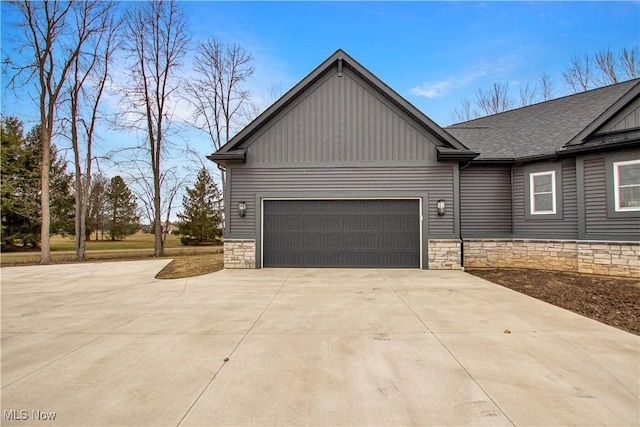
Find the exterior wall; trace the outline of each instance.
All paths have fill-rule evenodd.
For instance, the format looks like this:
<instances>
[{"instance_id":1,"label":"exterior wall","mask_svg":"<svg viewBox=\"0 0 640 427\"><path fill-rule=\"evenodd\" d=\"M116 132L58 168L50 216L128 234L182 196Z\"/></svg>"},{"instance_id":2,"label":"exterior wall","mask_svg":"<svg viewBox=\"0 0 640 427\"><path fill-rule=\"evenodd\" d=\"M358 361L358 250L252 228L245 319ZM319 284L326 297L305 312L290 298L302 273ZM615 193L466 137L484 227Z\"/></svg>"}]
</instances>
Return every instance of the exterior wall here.
<instances>
[{"instance_id":1,"label":"exterior wall","mask_svg":"<svg viewBox=\"0 0 640 427\"><path fill-rule=\"evenodd\" d=\"M556 162L540 162L532 164L514 166L513 171L513 237L518 238L549 239L578 239L578 208L576 178L576 161L572 158ZM557 190L557 208L560 213L559 215L541 216L533 218L528 214L527 186L529 185L529 171L559 170L560 174L555 177L561 181L561 185Z\"/></svg>"},{"instance_id":2,"label":"exterior wall","mask_svg":"<svg viewBox=\"0 0 640 427\"><path fill-rule=\"evenodd\" d=\"M640 98L638 98L609 121L597 134L611 132L640 127Z\"/></svg>"},{"instance_id":3,"label":"exterior wall","mask_svg":"<svg viewBox=\"0 0 640 427\"><path fill-rule=\"evenodd\" d=\"M230 205L232 209L228 218L227 238L255 239L259 229L259 193L268 193L274 197L285 195L290 198L348 198L355 193L365 198L375 198L380 195L429 193L429 200L423 202L422 215L427 218L428 228L423 229L430 238L457 238L455 219L454 196L454 173L457 173L457 164L442 164L434 167L380 167L302 168L233 168L230 183L231 190ZM247 211L245 217L240 217L233 211L240 201L246 201ZM443 216L438 216L436 202L441 199L445 200L448 212Z\"/></svg>"},{"instance_id":4,"label":"exterior wall","mask_svg":"<svg viewBox=\"0 0 640 427\"><path fill-rule=\"evenodd\" d=\"M627 212L623 214L617 214L613 212L613 199L614 186L612 176L612 162L625 160L640 159L640 149L635 149L608 153L602 153L582 156L577 159L578 172L581 178L578 182L578 192L584 195L581 199L581 214L579 228L581 240L625 240L636 241L640 240L640 212Z\"/></svg>"},{"instance_id":5,"label":"exterior wall","mask_svg":"<svg viewBox=\"0 0 640 427\"><path fill-rule=\"evenodd\" d=\"M478 165L472 165L460 171L460 206L461 234L463 238L470 237L510 237L512 232L512 204L511 165L498 166Z\"/></svg>"},{"instance_id":6,"label":"exterior wall","mask_svg":"<svg viewBox=\"0 0 640 427\"><path fill-rule=\"evenodd\" d=\"M246 149L246 163L227 166L227 187L225 196L229 203L225 234L227 240L254 240L256 265L261 265L262 225L262 199L341 199L412 198L421 200L422 225L421 229L422 267L428 264L428 239L459 239L458 194L458 162L437 162L437 147L445 144L424 123L394 103L353 69L346 67L340 72L332 68L299 92L293 100L253 134L247 136L241 147ZM446 215L438 216L436 202L442 198L446 204ZM247 204L246 216L240 217L236 212L240 200Z\"/></svg>"},{"instance_id":7,"label":"exterior wall","mask_svg":"<svg viewBox=\"0 0 640 427\"><path fill-rule=\"evenodd\" d=\"M487 239L472 239L464 241L464 267L469 268L525 268L575 272L630 277L640 277L640 244L627 242L605 242L546 240Z\"/></svg>"},{"instance_id":8,"label":"exterior wall","mask_svg":"<svg viewBox=\"0 0 640 427\"><path fill-rule=\"evenodd\" d=\"M524 268L567 271L577 271L577 247L575 241L532 240L497 239L473 239L464 241L464 266L471 268Z\"/></svg>"},{"instance_id":9,"label":"exterior wall","mask_svg":"<svg viewBox=\"0 0 640 427\"><path fill-rule=\"evenodd\" d=\"M255 240L224 240L224 268L233 269L251 269L256 267L256 247Z\"/></svg>"},{"instance_id":10,"label":"exterior wall","mask_svg":"<svg viewBox=\"0 0 640 427\"><path fill-rule=\"evenodd\" d=\"M247 166L265 164L291 166L298 166L302 163L328 166L332 163L346 164L380 162L407 162L425 164L425 161L435 164L437 157L435 146L442 144L419 124L405 114L350 70L345 69L341 78L334 70L328 73L301 94L299 98L281 112L259 133L249 138L243 145L248 149Z\"/></svg>"},{"instance_id":11,"label":"exterior wall","mask_svg":"<svg viewBox=\"0 0 640 427\"><path fill-rule=\"evenodd\" d=\"M457 270L461 269L461 241L457 239L447 239L445 240L429 240L428 249L429 269L444 270Z\"/></svg>"},{"instance_id":12,"label":"exterior wall","mask_svg":"<svg viewBox=\"0 0 640 427\"><path fill-rule=\"evenodd\" d=\"M603 242L580 242L578 245L578 271L582 273L636 277L640 277L640 243L620 242L610 244Z\"/></svg>"}]
</instances>

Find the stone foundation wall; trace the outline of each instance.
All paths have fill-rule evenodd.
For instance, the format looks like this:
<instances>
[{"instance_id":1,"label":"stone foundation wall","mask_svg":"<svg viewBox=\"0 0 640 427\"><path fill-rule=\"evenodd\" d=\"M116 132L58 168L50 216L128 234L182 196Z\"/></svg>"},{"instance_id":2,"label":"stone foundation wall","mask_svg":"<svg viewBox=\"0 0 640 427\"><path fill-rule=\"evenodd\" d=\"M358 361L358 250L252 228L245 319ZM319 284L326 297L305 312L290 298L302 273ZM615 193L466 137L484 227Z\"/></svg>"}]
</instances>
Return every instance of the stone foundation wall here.
<instances>
[{"instance_id":1,"label":"stone foundation wall","mask_svg":"<svg viewBox=\"0 0 640 427\"><path fill-rule=\"evenodd\" d=\"M451 270L457 270L461 269L461 240L429 240L428 247L428 269Z\"/></svg>"},{"instance_id":2,"label":"stone foundation wall","mask_svg":"<svg viewBox=\"0 0 640 427\"><path fill-rule=\"evenodd\" d=\"M224 240L224 267L230 269L251 269L255 268L255 260L256 248L254 240Z\"/></svg>"},{"instance_id":3,"label":"stone foundation wall","mask_svg":"<svg viewBox=\"0 0 640 427\"><path fill-rule=\"evenodd\" d=\"M548 240L470 239L464 241L464 261L465 267L474 268L529 268L631 277L640 277L640 244L631 242L554 241Z\"/></svg>"},{"instance_id":4,"label":"stone foundation wall","mask_svg":"<svg viewBox=\"0 0 640 427\"><path fill-rule=\"evenodd\" d=\"M578 245L578 272L595 274L632 277L640 277L640 243L624 242L609 243L601 242L580 242Z\"/></svg>"}]
</instances>

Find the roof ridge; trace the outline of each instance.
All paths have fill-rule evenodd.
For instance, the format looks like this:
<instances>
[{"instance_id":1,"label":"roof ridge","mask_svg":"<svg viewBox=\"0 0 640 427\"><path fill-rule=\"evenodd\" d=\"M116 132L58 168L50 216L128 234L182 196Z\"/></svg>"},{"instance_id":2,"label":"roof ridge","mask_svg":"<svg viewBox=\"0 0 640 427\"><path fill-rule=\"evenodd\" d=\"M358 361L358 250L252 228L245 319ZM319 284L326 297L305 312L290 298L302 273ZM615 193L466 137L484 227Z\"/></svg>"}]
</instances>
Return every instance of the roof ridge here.
<instances>
[{"instance_id":1,"label":"roof ridge","mask_svg":"<svg viewBox=\"0 0 640 427\"><path fill-rule=\"evenodd\" d=\"M582 96L606 89L610 89L616 86L635 82L634 86L640 82L640 78L635 78L609 85L574 93L561 96L560 97L538 102L524 106L518 107L500 112L476 118L466 121L456 123L446 126L445 129L454 127L459 128L466 128L468 127L457 126L462 124L469 123L485 119L494 117L508 113L529 108L562 100L573 97Z\"/></svg>"}]
</instances>

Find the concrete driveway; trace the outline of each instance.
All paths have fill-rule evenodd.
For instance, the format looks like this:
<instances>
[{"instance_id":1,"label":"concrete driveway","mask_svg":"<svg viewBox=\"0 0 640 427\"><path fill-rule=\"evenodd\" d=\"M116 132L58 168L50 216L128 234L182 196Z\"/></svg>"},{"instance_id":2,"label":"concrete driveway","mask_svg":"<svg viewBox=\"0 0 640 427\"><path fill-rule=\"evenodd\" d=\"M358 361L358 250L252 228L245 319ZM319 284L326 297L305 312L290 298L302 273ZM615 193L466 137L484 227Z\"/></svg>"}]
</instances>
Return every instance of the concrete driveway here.
<instances>
[{"instance_id":1,"label":"concrete driveway","mask_svg":"<svg viewBox=\"0 0 640 427\"><path fill-rule=\"evenodd\" d=\"M362 426L455 425L638 425L640 421L640 338L460 272L404 270L227 270L198 278L163 281L152 278L167 261L132 262L2 268L2 425L126 425L179 426L200 425L264 426L331 425Z\"/></svg>"}]
</instances>

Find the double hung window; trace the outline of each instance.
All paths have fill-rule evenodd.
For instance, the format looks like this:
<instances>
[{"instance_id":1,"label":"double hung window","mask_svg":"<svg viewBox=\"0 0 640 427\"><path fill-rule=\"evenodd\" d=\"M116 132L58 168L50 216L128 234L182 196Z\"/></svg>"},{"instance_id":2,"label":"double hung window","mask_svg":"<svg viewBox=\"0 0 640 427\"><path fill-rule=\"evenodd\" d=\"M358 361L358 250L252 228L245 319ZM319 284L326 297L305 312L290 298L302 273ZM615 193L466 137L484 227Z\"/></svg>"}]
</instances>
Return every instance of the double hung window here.
<instances>
[{"instance_id":1,"label":"double hung window","mask_svg":"<svg viewBox=\"0 0 640 427\"><path fill-rule=\"evenodd\" d=\"M640 211L640 160L630 160L630 161L613 162L614 199L614 207L616 212Z\"/></svg>"},{"instance_id":2,"label":"double hung window","mask_svg":"<svg viewBox=\"0 0 640 427\"><path fill-rule=\"evenodd\" d=\"M530 215L543 215L556 214L556 180L555 171L544 171L544 172L530 173Z\"/></svg>"}]
</instances>

